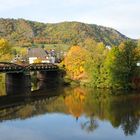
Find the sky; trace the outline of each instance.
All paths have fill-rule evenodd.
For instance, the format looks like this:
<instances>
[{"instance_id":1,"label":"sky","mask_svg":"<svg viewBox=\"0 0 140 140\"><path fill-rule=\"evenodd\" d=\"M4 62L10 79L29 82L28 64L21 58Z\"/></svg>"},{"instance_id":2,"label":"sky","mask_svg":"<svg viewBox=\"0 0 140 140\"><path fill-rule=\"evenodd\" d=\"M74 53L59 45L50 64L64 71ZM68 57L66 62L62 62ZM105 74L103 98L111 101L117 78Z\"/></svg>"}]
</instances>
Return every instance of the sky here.
<instances>
[{"instance_id":1,"label":"sky","mask_svg":"<svg viewBox=\"0 0 140 140\"><path fill-rule=\"evenodd\" d=\"M138 39L140 38L140 0L0 0L0 18L16 18L14 19L22 18L30 20L42 22L47 23L54 23L66 21L76 21L93 24L101 25L113 28L117 30L123 34L131 38Z\"/></svg>"}]
</instances>

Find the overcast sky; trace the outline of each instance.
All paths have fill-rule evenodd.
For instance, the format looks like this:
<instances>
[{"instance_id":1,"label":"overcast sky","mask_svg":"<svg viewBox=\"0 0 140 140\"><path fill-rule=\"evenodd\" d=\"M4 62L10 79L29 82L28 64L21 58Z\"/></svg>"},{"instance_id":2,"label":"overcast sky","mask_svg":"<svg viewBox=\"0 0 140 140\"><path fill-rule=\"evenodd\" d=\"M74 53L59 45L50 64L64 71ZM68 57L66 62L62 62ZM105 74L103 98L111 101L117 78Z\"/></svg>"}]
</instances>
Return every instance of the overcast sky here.
<instances>
[{"instance_id":1,"label":"overcast sky","mask_svg":"<svg viewBox=\"0 0 140 140\"><path fill-rule=\"evenodd\" d=\"M78 21L88 23L101 25L114 28L116 29L127 36L133 38L140 38L140 0L0 0L0 17L3 18L23 18L35 21L45 22L46 23L50 23L66 21Z\"/></svg>"}]
</instances>

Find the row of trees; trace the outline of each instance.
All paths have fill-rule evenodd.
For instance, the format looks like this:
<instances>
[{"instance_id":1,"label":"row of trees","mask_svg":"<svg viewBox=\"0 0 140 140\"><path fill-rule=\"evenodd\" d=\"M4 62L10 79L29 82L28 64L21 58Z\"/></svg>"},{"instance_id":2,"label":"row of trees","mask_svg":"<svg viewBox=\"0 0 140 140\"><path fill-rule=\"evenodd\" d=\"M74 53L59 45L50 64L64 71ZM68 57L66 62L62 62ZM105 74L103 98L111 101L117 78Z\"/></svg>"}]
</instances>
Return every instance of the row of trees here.
<instances>
[{"instance_id":1,"label":"row of trees","mask_svg":"<svg viewBox=\"0 0 140 140\"><path fill-rule=\"evenodd\" d=\"M87 39L81 46L73 46L69 51L64 61L65 67L70 78L74 80L78 80L82 81L83 80L89 83L88 84L88 85L96 87L105 88L126 88L124 89L133 88L131 87L136 88L134 82L135 78L139 77L140 70L136 63L140 61L140 47L136 43L131 41L127 41L123 43L118 46L115 46L110 49L109 49L102 43L97 43L91 39Z\"/></svg>"}]
</instances>

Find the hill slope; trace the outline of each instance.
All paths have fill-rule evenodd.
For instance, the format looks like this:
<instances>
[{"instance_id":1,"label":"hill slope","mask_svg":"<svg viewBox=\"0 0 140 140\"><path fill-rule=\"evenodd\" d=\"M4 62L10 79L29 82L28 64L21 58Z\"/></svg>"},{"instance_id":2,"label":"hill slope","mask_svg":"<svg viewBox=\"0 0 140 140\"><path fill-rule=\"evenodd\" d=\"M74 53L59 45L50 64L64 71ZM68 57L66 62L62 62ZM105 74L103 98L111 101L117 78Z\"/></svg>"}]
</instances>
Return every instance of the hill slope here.
<instances>
[{"instance_id":1,"label":"hill slope","mask_svg":"<svg viewBox=\"0 0 140 140\"><path fill-rule=\"evenodd\" d=\"M34 42L37 43L53 43L76 44L84 41L85 39L90 38L95 40L98 42L103 42L107 45L116 45L121 44L119 43L128 39L128 38L117 31L111 28L100 26L93 24L88 24L77 22L65 22L53 24L48 24L37 22L30 21L22 19L14 20L16 19L2 19L1 17L0 22L0 37L3 37L8 39L9 40L17 42L28 43Z\"/></svg>"}]
</instances>

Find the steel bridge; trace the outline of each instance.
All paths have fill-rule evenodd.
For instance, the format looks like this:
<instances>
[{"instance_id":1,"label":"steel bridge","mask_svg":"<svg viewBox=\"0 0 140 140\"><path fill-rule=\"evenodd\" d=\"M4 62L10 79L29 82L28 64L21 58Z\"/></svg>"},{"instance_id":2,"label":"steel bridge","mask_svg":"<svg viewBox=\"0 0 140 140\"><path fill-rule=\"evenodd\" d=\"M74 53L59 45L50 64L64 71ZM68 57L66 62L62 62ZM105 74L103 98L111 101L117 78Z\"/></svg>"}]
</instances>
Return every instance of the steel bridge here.
<instances>
[{"instance_id":1,"label":"steel bridge","mask_svg":"<svg viewBox=\"0 0 140 140\"><path fill-rule=\"evenodd\" d=\"M14 63L6 62L0 62L0 73L22 73L30 71L58 71L59 67L55 64L49 63L36 63L25 65L19 65Z\"/></svg>"}]
</instances>

